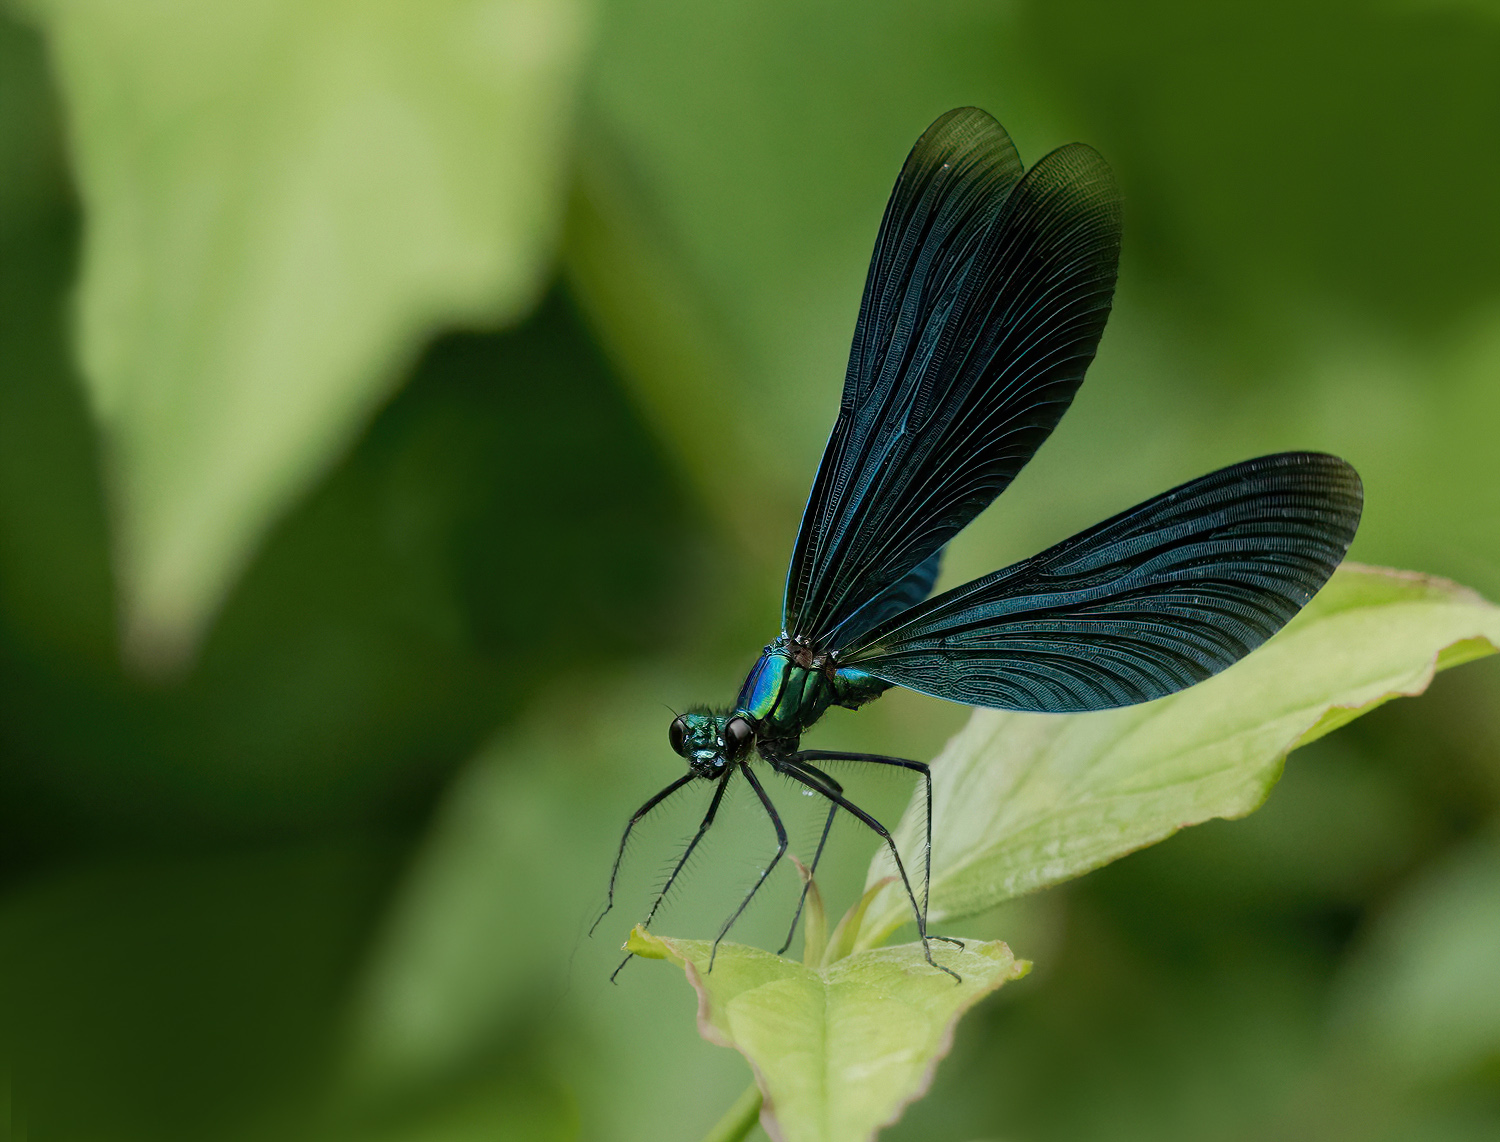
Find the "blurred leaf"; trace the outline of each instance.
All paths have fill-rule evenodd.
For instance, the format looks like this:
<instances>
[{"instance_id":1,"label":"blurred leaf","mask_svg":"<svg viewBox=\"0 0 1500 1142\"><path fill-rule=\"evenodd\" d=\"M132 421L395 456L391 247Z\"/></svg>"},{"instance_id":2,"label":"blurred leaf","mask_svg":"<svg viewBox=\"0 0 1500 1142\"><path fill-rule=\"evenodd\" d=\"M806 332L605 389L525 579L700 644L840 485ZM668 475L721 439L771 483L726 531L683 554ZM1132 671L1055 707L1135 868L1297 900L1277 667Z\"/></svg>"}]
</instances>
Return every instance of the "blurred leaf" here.
<instances>
[{"instance_id":1,"label":"blurred leaf","mask_svg":"<svg viewBox=\"0 0 1500 1142\"><path fill-rule=\"evenodd\" d=\"M561 160L583 24L579 0L478 0L214 4L166 0L120 5L91 0L34 0L30 7L46 31L70 119L72 151L87 219L80 305L80 356L107 444L128 649L141 663L169 664L187 652L266 527L340 451L385 395L423 337L442 324L513 320L537 295L559 212Z\"/></svg>"},{"instance_id":2,"label":"blurred leaf","mask_svg":"<svg viewBox=\"0 0 1500 1142\"><path fill-rule=\"evenodd\" d=\"M749 1136L759 1122L764 1099L759 1087L752 1083L726 1112L712 1130L704 1138L704 1142L740 1142Z\"/></svg>"},{"instance_id":3,"label":"blurred leaf","mask_svg":"<svg viewBox=\"0 0 1500 1142\"><path fill-rule=\"evenodd\" d=\"M1420 575L1345 564L1299 616L1262 648L1217 677L1158 701L1110 711L1064 716L979 710L934 762L931 919L971 916L1014 896L1066 880L1212 817L1241 817L1261 805L1278 778L1287 753L1394 697L1421 693L1436 671L1500 649L1500 609L1457 584ZM873 908L861 945L872 946L911 917L904 896L888 890ZM921 852L920 797L904 815L896 840L904 852ZM893 872L882 849L869 867L869 883Z\"/></svg>"},{"instance_id":4,"label":"blurred leaf","mask_svg":"<svg viewBox=\"0 0 1500 1142\"><path fill-rule=\"evenodd\" d=\"M1396 1074L1422 1083L1469 1077L1500 1065L1500 905L1500 843L1487 837L1415 879L1380 917L1361 959L1354 964L1344 990L1343 1029L1358 1038L1367 1051Z\"/></svg>"},{"instance_id":5,"label":"blurred leaf","mask_svg":"<svg viewBox=\"0 0 1500 1142\"><path fill-rule=\"evenodd\" d=\"M547 971L561 941L586 905L558 892L560 878L586 885L593 870L573 849L556 843L582 815L540 766L508 758L497 748L487 751L452 784L427 841L403 882L373 948L356 1001L351 1071L357 1088L388 1094L392 1089L441 1082L490 1050L526 1007L555 986Z\"/></svg>"},{"instance_id":6,"label":"blurred leaf","mask_svg":"<svg viewBox=\"0 0 1500 1142\"><path fill-rule=\"evenodd\" d=\"M956 1019L979 999L1029 971L1029 963L1015 960L1005 943L969 943L964 951L944 947L937 957L963 977L960 985L927 964L920 944L865 951L816 970L752 947L721 943L711 971L707 971L711 945L705 941L658 938L636 928L627 947L642 957L668 959L683 969L699 997L699 1030L707 1040L739 1050L750 1062L765 1097L761 1118L769 1134L783 1142L840 1142L869 1139L927 1089L938 1061L949 1051Z\"/></svg>"}]
</instances>

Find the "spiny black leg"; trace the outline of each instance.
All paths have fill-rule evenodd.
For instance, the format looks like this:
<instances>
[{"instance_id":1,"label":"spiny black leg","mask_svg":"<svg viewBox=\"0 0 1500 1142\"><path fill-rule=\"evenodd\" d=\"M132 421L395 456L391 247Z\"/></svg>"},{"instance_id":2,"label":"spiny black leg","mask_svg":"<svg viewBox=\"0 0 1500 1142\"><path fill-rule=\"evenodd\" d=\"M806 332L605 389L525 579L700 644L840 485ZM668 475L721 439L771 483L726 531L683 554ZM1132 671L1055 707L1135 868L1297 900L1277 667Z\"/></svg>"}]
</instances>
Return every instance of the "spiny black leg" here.
<instances>
[{"instance_id":1,"label":"spiny black leg","mask_svg":"<svg viewBox=\"0 0 1500 1142\"><path fill-rule=\"evenodd\" d=\"M706 813L698 829L656 897L641 926L647 928L675 880L685 866L692 853L713 822L733 772L732 767L718 783ZM628 955L611 975L610 979L612 983L625 965L634 957Z\"/></svg>"},{"instance_id":2,"label":"spiny black leg","mask_svg":"<svg viewBox=\"0 0 1500 1142\"><path fill-rule=\"evenodd\" d=\"M748 765L742 765L745 777L760 800L776 830L778 841L777 852L761 872L759 878L736 910L723 925L712 946L708 971L712 971L718 945L749 904L759 889L787 850L788 840L784 826L768 796Z\"/></svg>"},{"instance_id":3,"label":"spiny black leg","mask_svg":"<svg viewBox=\"0 0 1500 1142\"><path fill-rule=\"evenodd\" d=\"M802 888L797 907L785 942L778 951L778 955L784 954L790 946L823 852L838 809L838 805L831 805L814 857L808 870L808 877ZM828 783L839 793L843 792L842 786L828 776Z\"/></svg>"},{"instance_id":4,"label":"spiny black leg","mask_svg":"<svg viewBox=\"0 0 1500 1142\"><path fill-rule=\"evenodd\" d=\"M624 831L610 877L606 905L589 929L589 936L593 935L599 924L612 908L618 872L622 862L629 836L635 825L665 800L694 779L695 775L690 773L676 780L652 797L630 818Z\"/></svg>"},{"instance_id":5,"label":"spiny black leg","mask_svg":"<svg viewBox=\"0 0 1500 1142\"><path fill-rule=\"evenodd\" d=\"M924 891L922 895L922 907L923 929L930 900L930 882L932 835L933 794L930 767L925 763L882 755L836 751L807 750L793 755L793 760L803 763L820 760L855 761L899 767L918 772L924 780L926 816L924 863ZM932 935L927 938L954 944L961 949L965 946L961 940L943 936ZM815 770L821 775L826 777L822 770Z\"/></svg>"},{"instance_id":6,"label":"spiny black leg","mask_svg":"<svg viewBox=\"0 0 1500 1142\"><path fill-rule=\"evenodd\" d=\"M890 833L878 820L826 785L827 776L809 763L798 759L794 757L781 760L778 765L779 770L810 788L853 815L879 835L891 853L916 916L925 958L931 966L952 976L956 982L962 982L957 973L935 961L932 956L928 937L925 930L926 924L925 914L919 906L898 850Z\"/></svg>"}]
</instances>

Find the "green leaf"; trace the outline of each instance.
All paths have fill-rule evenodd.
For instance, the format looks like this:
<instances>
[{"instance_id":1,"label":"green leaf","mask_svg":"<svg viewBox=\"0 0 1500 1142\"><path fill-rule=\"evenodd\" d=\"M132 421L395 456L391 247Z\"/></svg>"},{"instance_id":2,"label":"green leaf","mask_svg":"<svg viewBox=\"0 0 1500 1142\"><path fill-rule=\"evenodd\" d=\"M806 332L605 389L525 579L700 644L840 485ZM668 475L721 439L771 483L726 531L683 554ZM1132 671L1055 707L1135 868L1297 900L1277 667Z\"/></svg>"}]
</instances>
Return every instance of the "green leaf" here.
<instances>
[{"instance_id":1,"label":"green leaf","mask_svg":"<svg viewBox=\"0 0 1500 1142\"><path fill-rule=\"evenodd\" d=\"M1213 679L1158 701L1110 711L1068 716L978 711L933 763L934 785L931 921L974 915L1012 897L1069 879L1210 818L1244 816L1261 805L1279 777L1287 753L1392 698L1422 693L1437 669L1500 649L1500 609L1456 583L1411 573L1345 564L1299 616L1263 647ZM911 917L905 895L887 889L872 908L860 946L874 946ZM921 805L915 798L896 834L902 853L921 853ZM867 884L893 872L883 849L871 863Z\"/></svg>"},{"instance_id":2,"label":"green leaf","mask_svg":"<svg viewBox=\"0 0 1500 1142\"><path fill-rule=\"evenodd\" d=\"M885 886L896 882L894 877L885 877L868 886L860 898L841 919L827 943L821 958L822 963L831 963L846 957L854 951L869 908Z\"/></svg>"},{"instance_id":3,"label":"green leaf","mask_svg":"<svg viewBox=\"0 0 1500 1142\"><path fill-rule=\"evenodd\" d=\"M828 949L828 933L826 912L821 892L809 868L794 856L790 857L804 885L805 898L802 913L804 944L802 961L805 965L815 967L821 964Z\"/></svg>"},{"instance_id":4,"label":"green leaf","mask_svg":"<svg viewBox=\"0 0 1500 1142\"><path fill-rule=\"evenodd\" d=\"M266 528L342 449L389 390L424 338L441 325L513 321L536 297L557 231L565 134L584 29L580 0L414 0L192 3L188 0L31 0L31 10L46 34L69 117L71 150L86 218L79 310L80 357L107 448L127 643L137 661L170 663L186 653Z\"/></svg>"},{"instance_id":5,"label":"green leaf","mask_svg":"<svg viewBox=\"0 0 1500 1142\"><path fill-rule=\"evenodd\" d=\"M949 1051L955 1021L979 999L1029 971L1029 963L1015 960L1006 944L970 942L964 951L940 946L934 955L962 977L961 984L926 964L920 944L864 951L817 970L746 945L721 944L709 973L710 942L659 938L636 928L626 948L646 958L667 959L683 968L699 999L698 1028L707 1040L739 1050L749 1061L765 1098L761 1114L768 1133L784 1142L852 1142L869 1139L927 1089L937 1062Z\"/></svg>"}]
</instances>

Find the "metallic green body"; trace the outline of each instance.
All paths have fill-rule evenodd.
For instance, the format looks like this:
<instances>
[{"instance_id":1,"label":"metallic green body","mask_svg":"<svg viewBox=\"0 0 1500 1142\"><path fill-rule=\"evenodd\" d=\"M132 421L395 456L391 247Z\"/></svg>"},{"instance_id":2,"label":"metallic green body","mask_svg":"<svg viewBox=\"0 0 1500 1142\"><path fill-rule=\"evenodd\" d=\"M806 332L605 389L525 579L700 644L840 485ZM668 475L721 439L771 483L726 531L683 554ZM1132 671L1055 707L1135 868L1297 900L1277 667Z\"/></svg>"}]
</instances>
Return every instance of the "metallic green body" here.
<instances>
[{"instance_id":1,"label":"metallic green body","mask_svg":"<svg viewBox=\"0 0 1500 1142\"><path fill-rule=\"evenodd\" d=\"M868 702L890 687L888 683L852 668L839 668L829 657L815 656L784 636L766 648L746 679L730 716L744 716L756 729L757 741L767 745L795 747L797 740L833 705L853 709Z\"/></svg>"}]
</instances>

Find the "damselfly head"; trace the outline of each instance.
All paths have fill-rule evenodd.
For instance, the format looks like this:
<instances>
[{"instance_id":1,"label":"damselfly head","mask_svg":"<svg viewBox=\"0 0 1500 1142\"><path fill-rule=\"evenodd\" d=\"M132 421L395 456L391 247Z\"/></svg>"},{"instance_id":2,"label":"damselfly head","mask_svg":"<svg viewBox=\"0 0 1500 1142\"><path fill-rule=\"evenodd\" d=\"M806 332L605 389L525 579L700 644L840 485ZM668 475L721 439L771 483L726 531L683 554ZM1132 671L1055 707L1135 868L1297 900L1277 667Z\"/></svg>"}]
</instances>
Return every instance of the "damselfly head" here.
<instances>
[{"instance_id":1,"label":"damselfly head","mask_svg":"<svg viewBox=\"0 0 1500 1142\"><path fill-rule=\"evenodd\" d=\"M754 739L754 729L743 716L691 712L676 717L669 726L669 743L674 751L686 759L695 775L702 777L721 777L728 766L742 755Z\"/></svg>"}]
</instances>

